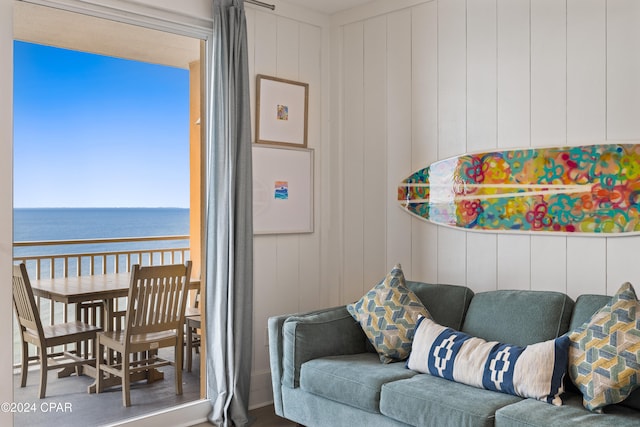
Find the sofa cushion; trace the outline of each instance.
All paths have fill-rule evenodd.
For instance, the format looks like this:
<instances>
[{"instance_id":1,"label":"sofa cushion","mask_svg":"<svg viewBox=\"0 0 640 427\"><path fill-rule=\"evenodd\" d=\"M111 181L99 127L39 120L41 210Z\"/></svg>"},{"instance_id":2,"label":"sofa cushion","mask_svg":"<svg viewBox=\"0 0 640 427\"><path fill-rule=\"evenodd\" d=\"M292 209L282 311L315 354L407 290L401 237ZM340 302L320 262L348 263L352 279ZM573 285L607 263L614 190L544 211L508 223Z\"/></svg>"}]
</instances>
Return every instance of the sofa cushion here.
<instances>
[{"instance_id":1,"label":"sofa cushion","mask_svg":"<svg viewBox=\"0 0 640 427\"><path fill-rule=\"evenodd\" d=\"M609 427L613 426L620 427L631 427L640 425L640 412L617 405L606 408L607 414L599 414L588 411L582 406L582 396L578 394L570 394L562 396L564 403L562 407L557 407L534 400L527 399L512 405L503 407L496 412L495 427Z\"/></svg>"},{"instance_id":2,"label":"sofa cushion","mask_svg":"<svg viewBox=\"0 0 640 427\"><path fill-rule=\"evenodd\" d=\"M480 293L475 294L469 306L462 331L470 335L490 341L502 342L520 346L524 346L553 339L567 332L574 303L569 297L562 293L546 291L500 290Z\"/></svg>"},{"instance_id":3,"label":"sofa cushion","mask_svg":"<svg viewBox=\"0 0 640 427\"><path fill-rule=\"evenodd\" d=\"M407 369L404 363L381 364L377 356L373 352L354 355L321 358L308 361L302 365L300 379L300 388L305 391L328 399L346 404L370 412L379 413L380 392L382 385L390 381L409 378L417 374Z\"/></svg>"},{"instance_id":4,"label":"sofa cushion","mask_svg":"<svg viewBox=\"0 0 640 427\"><path fill-rule=\"evenodd\" d=\"M563 391L563 380L567 367L569 339L565 336L556 339L521 347L481 339L441 326L429 319L420 319L414 341L414 348L407 365L411 369L476 387L520 396L533 398L557 405L562 405L560 395Z\"/></svg>"},{"instance_id":5,"label":"sofa cushion","mask_svg":"<svg viewBox=\"0 0 640 427\"><path fill-rule=\"evenodd\" d=\"M499 408L521 401L519 397L471 387L466 385L449 381L438 377L422 374L411 378L387 383L382 386L380 405L381 413L396 420L415 426L453 427L466 426L493 426L495 413Z\"/></svg>"},{"instance_id":6,"label":"sofa cushion","mask_svg":"<svg viewBox=\"0 0 640 427\"><path fill-rule=\"evenodd\" d=\"M583 394L583 403L586 408L593 411L600 411L605 406L621 402L627 398L635 388L640 387L638 372L640 368L640 330L638 326L640 319L640 303L631 284L625 282L612 298L610 302L593 315L589 321L569 334L571 341L569 370L571 378Z\"/></svg>"},{"instance_id":7,"label":"sofa cushion","mask_svg":"<svg viewBox=\"0 0 640 427\"><path fill-rule=\"evenodd\" d=\"M576 300L569 327L569 331L572 331L583 325L584 323L589 322L593 315L611 301L611 296L586 294L584 295L580 295Z\"/></svg>"},{"instance_id":8,"label":"sofa cushion","mask_svg":"<svg viewBox=\"0 0 640 427\"><path fill-rule=\"evenodd\" d=\"M392 419L381 414L369 412L306 392L300 388L294 388L282 387L283 399L285 403L283 417L293 421L293 423L283 421L279 422L275 420L271 423L258 420L253 426L257 427L261 424L277 427L285 426L330 427L411 427L406 424Z\"/></svg>"},{"instance_id":9,"label":"sofa cushion","mask_svg":"<svg viewBox=\"0 0 640 427\"><path fill-rule=\"evenodd\" d=\"M421 315L429 318L430 315L422 303L414 293L406 287L405 279L400 264L397 264L389 273L384 280L369 291L358 302L347 305L347 309L354 319L358 321L366 335L378 353L381 361L387 363L406 359L411 351L411 347L417 319Z\"/></svg>"},{"instance_id":10,"label":"sofa cushion","mask_svg":"<svg viewBox=\"0 0 640 427\"><path fill-rule=\"evenodd\" d=\"M431 284L406 280L407 287L414 292L424 305L435 321L442 325L459 330L462 328L464 318L468 307L474 295L473 291L468 287L456 285Z\"/></svg>"}]
</instances>

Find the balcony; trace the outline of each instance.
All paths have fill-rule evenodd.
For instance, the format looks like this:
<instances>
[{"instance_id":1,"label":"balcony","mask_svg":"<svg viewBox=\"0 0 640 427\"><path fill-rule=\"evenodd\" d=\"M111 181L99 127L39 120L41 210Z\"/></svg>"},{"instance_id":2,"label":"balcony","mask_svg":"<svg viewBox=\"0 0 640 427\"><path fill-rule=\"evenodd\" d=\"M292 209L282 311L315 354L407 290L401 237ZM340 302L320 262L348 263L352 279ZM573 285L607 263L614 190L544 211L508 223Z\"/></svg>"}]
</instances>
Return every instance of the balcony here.
<instances>
[{"instance_id":1,"label":"balcony","mask_svg":"<svg viewBox=\"0 0 640 427\"><path fill-rule=\"evenodd\" d=\"M157 265L177 263L181 263L188 259L190 248L177 245L171 245L165 248L144 247L144 242L177 242L181 244L189 241L190 235L182 236L168 236L98 239L65 240L47 241L14 242L14 263L25 262L29 271L31 280L47 277L52 278L61 277L128 272L132 264L149 265ZM96 245L130 246L129 249L104 252L80 252L74 251L70 253L62 254L53 250L42 250L50 253L41 255L20 255L21 249L34 248L71 247L89 248Z\"/></svg>"},{"instance_id":2,"label":"balcony","mask_svg":"<svg viewBox=\"0 0 640 427\"><path fill-rule=\"evenodd\" d=\"M199 354L194 354L192 372L183 371L183 395L176 397L173 378L174 372L173 367L164 370L165 379L149 384L145 381L134 383L131 388L132 406L128 408L122 407L120 386L111 388L98 395L86 393L88 387L94 380L89 376L57 378L54 370L49 375L46 399L38 399L39 365L30 366L27 385L24 389L20 387L19 363L20 357L20 338L17 330L14 326L14 377L14 402L24 404L34 410L15 413L14 426L46 426L50 425L79 426L110 424L177 405L199 400L201 396ZM181 263L190 258L189 236L161 236L155 237L80 240L14 242L14 263L26 262L31 280L128 272L133 264L154 265ZM52 323L75 318L75 306L58 303L42 298L36 298L43 323ZM168 351L163 357L173 357L172 350Z\"/></svg>"}]
</instances>

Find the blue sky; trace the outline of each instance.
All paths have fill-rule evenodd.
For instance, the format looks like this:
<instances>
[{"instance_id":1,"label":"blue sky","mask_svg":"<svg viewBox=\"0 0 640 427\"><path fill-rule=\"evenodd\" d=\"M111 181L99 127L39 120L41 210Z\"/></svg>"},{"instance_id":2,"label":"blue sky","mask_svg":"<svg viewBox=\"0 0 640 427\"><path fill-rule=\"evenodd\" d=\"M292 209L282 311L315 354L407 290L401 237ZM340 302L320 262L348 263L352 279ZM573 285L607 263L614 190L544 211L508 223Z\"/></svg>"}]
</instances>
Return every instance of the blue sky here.
<instances>
[{"instance_id":1,"label":"blue sky","mask_svg":"<svg viewBox=\"0 0 640 427\"><path fill-rule=\"evenodd\" d=\"M186 70L15 41L14 49L14 207L189 207L189 74Z\"/></svg>"}]
</instances>

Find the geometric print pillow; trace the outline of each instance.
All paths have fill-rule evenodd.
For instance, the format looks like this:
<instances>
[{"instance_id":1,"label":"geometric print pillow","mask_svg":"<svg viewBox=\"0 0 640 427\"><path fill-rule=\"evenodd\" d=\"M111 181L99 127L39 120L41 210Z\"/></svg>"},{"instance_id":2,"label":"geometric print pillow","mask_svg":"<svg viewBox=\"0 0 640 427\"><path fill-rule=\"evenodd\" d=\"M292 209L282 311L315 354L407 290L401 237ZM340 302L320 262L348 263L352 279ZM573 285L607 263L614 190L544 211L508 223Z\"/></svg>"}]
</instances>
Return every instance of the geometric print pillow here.
<instances>
[{"instance_id":1,"label":"geometric print pillow","mask_svg":"<svg viewBox=\"0 0 640 427\"><path fill-rule=\"evenodd\" d=\"M564 392L563 381L567 368L569 338L565 335L555 339L522 347L484 340L440 325L429 319L420 319L414 340L413 347L407 366L411 370L436 376L475 387L543 401L558 406L563 405L560 395Z\"/></svg>"},{"instance_id":2,"label":"geometric print pillow","mask_svg":"<svg viewBox=\"0 0 640 427\"><path fill-rule=\"evenodd\" d=\"M593 412L601 412L604 406L621 402L627 398L632 391L640 386L640 303L631 284L625 282L612 298L611 302L594 314L590 320L569 334L571 342L569 353L569 371L571 379L578 387L583 395L583 406Z\"/></svg>"},{"instance_id":3,"label":"geometric print pillow","mask_svg":"<svg viewBox=\"0 0 640 427\"><path fill-rule=\"evenodd\" d=\"M412 291L407 288L401 266L397 264L387 275L383 281L368 292L357 302L347 305L347 309L354 319L359 322L369 340L376 350L382 362L387 363L406 359L410 354L418 316L431 317L419 298Z\"/></svg>"}]
</instances>

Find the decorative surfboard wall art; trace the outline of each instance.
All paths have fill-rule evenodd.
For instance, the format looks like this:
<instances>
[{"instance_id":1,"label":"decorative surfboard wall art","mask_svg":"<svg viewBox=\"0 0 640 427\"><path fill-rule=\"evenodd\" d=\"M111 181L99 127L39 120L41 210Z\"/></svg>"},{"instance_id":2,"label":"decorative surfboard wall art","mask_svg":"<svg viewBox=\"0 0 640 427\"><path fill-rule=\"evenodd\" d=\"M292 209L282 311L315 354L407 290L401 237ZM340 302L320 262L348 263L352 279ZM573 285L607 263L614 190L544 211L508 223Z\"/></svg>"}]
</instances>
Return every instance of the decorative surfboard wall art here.
<instances>
[{"instance_id":1,"label":"decorative surfboard wall art","mask_svg":"<svg viewBox=\"0 0 640 427\"><path fill-rule=\"evenodd\" d=\"M398 200L403 209L415 216L438 224L471 230L501 232L543 232L614 236L640 232L640 144L610 144L569 147L536 148L495 151L463 155L439 161L410 175L398 186Z\"/></svg>"}]
</instances>

